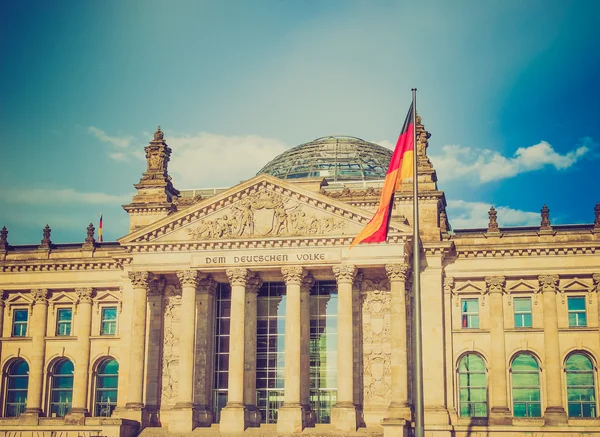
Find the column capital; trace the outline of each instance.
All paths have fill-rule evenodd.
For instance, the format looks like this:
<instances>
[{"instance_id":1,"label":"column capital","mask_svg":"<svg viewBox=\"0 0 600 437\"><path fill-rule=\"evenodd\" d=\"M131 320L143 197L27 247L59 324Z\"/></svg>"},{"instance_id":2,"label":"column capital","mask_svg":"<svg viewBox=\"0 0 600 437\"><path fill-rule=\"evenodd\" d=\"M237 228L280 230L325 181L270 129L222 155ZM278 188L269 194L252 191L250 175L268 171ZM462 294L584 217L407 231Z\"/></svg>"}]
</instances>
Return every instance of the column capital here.
<instances>
[{"instance_id":1,"label":"column capital","mask_svg":"<svg viewBox=\"0 0 600 437\"><path fill-rule=\"evenodd\" d=\"M386 273L390 282L399 281L406 281L408 275L410 271L410 265L407 263L395 263L393 264L386 264L385 267Z\"/></svg>"},{"instance_id":2,"label":"column capital","mask_svg":"<svg viewBox=\"0 0 600 437\"><path fill-rule=\"evenodd\" d=\"M333 272L337 282L340 283L353 283L354 280L358 272L354 265L347 264L343 264L338 266L333 266Z\"/></svg>"},{"instance_id":3,"label":"column capital","mask_svg":"<svg viewBox=\"0 0 600 437\"><path fill-rule=\"evenodd\" d=\"M129 281L130 280L134 288L143 288L147 289L149 282L151 278L149 272L143 271L128 272Z\"/></svg>"},{"instance_id":4,"label":"column capital","mask_svg":"<svg viewBox=\"0 0 600 437\"><path fill-rule=\"evenodd\" d=\"M214 295L218 284L210 275L206 275L198 281L198 285L197 289L201 291L210 295Z\"/></svg>"},{"instance_id":5,"label":"column capital","mask_svg":"<svg viewBox=\"0 0 600 437\"><path fill-rule=\"evenodd\" d=\"M5 307L5 300L7 297L7 292L4 290L0 289L0 307Z\"/></svg>"},{"instance_id":6,"label":"column capital","mask_svg":"<svg viewBox=\"0 0 600 437\"><path fill-rule=\"evenodd\" d=\"M594 290L597 292L600 292L600 273L594 273L592 277L594 286Z\"/></svg>"},{"instance_id":7,"label":"column capital","mask_svg":"<svg viewBox=\"0 0 600 437\"><path fill-rule=\"evenodd\" d=\"M231 285L237 285L246 286L247 280L251 273L249 269L243 268L226 268L226 274Z\"/></svg>"},{"instance_id":8,"label":"column capital","mask_svg":"<svg viewBox=\"0 0 600 437\"><path fill-rule=\"evenodd\" d=\"M35 304L39 304L48 305L48 299L49 293L48 289L42 288L40 289L31 289L30 292L32 295Z\"/></svg>"},{"instance_id":9,"label":"column capital","mask_svg":"<svg viewBox=\"0 0 600 437\"><path fill-rule=\"evenodd\" d=\"M183 287L187 286L196 287L199 285L200 280L204 279L206 276L197 270L184 270L182 271L177 271L176 273L181 286Z\"/></svg>"},{"instance_id":10,"label":"column capital","mask_svg":"<svg viewBox=\"0 0 600 437\"><path fill-rule=\"evenodd\" d=\"M552 292L556 293L558 289L559 275L541 275L537 278L539 279L540 291L545 292Z\"/></svg>"},{"instance_id":11,"label":"column capital","mask_svg":"<svg viewBox=\"0 0 600 437\"><path fill-rule=\"evenodd\" d=\"M261 278L256 274L252 274L252 273L247 277L246 282L246 293L257 293L260 288L261 287L263 282Z\"/></svg>"},{"instance_id":12,"label":"column capital","mask_svg":"<svg viewBox=\"0 0 600 437\"><path fill-rule=\"evenodd\" d=\"M311 287L315 284L315 280L313 276L310 272L306 272L302 279L302 281L300 285L301 289L301 292L306 292L306 293L310 292Z\"/></svg>"},{"instance_id":13,"label":"column capital","mask_svg":"<svg viewBox=\"0 0 600 437\"><path fill-rule=\"evenodd\" d=\"M158 296L162 295L165 289L166 285L166 280L158 275L150 274L150 280L148 284L147 291L149 295Z\"/></svg>"},{"instance_id":14,"label":"column capital","mask_svg":"<svg viewBox=\"0 0 600 437\"><path fill-rule=\"evenodd\" d=\"M485 279L487 290L490 294L495 293L503 293L505 286L506 280L504 276L486 276Z\"/></svg>"},{"instance_id":15,"label":"column capital","mask_svg":"<svg viewBox=\"0 0 600 437\"><path fill-rule=\"evenodd\" d=\"M78 303L87 303L91 304L94 293L94 289L90 287L80 287L82 288L77 288L76 287L75 292L77 295L78 299Z\"/></svg>"}]
</instances>

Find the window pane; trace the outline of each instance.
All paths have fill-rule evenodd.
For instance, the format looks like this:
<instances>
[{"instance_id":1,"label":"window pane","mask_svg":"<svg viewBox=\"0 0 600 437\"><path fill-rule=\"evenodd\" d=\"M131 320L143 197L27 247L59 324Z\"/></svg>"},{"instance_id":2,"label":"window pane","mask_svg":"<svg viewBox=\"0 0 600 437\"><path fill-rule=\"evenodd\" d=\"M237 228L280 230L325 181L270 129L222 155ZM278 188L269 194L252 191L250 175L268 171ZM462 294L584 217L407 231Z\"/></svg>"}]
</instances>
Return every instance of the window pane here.
<instances>
[{"instance_id":1,"label":"window pane","mask_svg":"<svg viewBox=\"0 0 600 437\"><path fill-rule=\"evenodd\" d=\"M515 298L514 301L514 307L515 311L520 312L531 312L531 299L529 298Z\"/></svg>"},{"instance_id":2,"label":"window pane","mask_svg":"<svg viewBox=\"0 0 600 437\"><path fill-rule=\"evenodd\" d=\"M19 322L26 322L28 319L28 310L15 310L14 313L14 321Z\"/></svg>"},{"instance_id":3,"label":"window pane","mask_svg":"<svg viewBox=\"0 0 600 437\"><path fill-rule=\"evenodd\" d=\"M536 372L538 371L538 367L537 362L531 355L525 354L520 354L513 360L512 367L513 370Z\"/></svg>"},{"instance_id":4,"label":"window pane","mask_svg":"<svg viewBox=\"0 0 600 437\"><path fill-rule=\"evenodd\" d=\"M568 297L568 310L585 310L585 298L583 297Z\"/></svg>"},{"instance_id":5,"label":"window pane","mask_svg":"<svg viewBox=\"0 0 600 437\"><path fill-rule=\"evenodd\" d=\"M59 309L58 311L57 320L60 321L71 321L72 317L72 310L70 309Z\"/></svg>"},{"instance_id":6,"label":"window pane","mask_svg":"<svg viewBox=\"0 0 600 437\"><path fill-rule=\"evenodd\" d=\"M116 307L104 307L102 311L102 319L105 320L116 320L117 316L117 311Z\"/></svg>"},{"instance_id":7,"label":"window pane","mask_svg":"<svg viewBox=\"0 0 600 437\"><path fill-rule=\"evenodd\" d=\"M530 314L524 314L523 317L524 318L523 327L532 327L532 315Z\"/></svg>"},{"instance_id":8,"label":"window pane","mask_svg":"<svg viewBox=\"0 0 600 437\"><path fill-rule=\"evenodd\" d=\"M516 401L530 401L540 402L540 392L539 388L513 388L513 399Z\"/></svg>"},{"instance_id":9,"label":"window pane","mask_svg":"<svg viewBox=\"0 0 600 437\"><path fill-rule=\"evenodd\" d=\"M463 299L463 312L467 312L471 313L472 312L478 312L478 299Z\"/></svg>"},{"instance_id":10,"label":"window pane","mask_svg":"<svg viewBox=\"0 0 600 437\"><path fill-rule=\"evenodd\" d=\"M572 354L568 359L566 363L566 371L573 370L593 370L592 362L585 355L579 354Z\"/></svg>"}]
</instances>

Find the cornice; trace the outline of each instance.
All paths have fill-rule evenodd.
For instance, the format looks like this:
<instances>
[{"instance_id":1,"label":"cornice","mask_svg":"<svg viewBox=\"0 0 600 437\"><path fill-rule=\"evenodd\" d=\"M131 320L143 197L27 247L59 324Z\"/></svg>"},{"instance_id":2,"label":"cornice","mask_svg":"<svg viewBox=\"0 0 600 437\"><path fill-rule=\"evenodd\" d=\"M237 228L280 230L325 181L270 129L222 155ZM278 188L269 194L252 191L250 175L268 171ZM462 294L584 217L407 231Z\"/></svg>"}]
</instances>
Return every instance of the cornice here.
<instances>
[{"instance_id":1,"label":"cornice","mask_svg":"<svg viewBox=\"0 0 600 437\"><path fill-rule=\"evenodd\" d=\"M600 246L596 243L594 244L575 244L567 246L553 246L549 245L539 246L513 247L497 247L493 248L481 247L456 247L457 258L461 259L468 258L481 258L498 257L496 258L511 257L544 256L587 255L600 253Z\"/></svg>"},{"instance_id":2,"label":"cornice","mask_svg":"<svg viewBox=\"0 0 600 437\"><path fill-rule=\"evenodd\" d=\"M41 272L64 271L99 270L122 270L123 265L115 260L104 260L100 261L79 259L74 261L40 262L39 260L34 262L30 261L23 262L15 261L8 261L0 265L0 272L8 272L12 273L27 272Z\"/></svg>"}]
</instances>

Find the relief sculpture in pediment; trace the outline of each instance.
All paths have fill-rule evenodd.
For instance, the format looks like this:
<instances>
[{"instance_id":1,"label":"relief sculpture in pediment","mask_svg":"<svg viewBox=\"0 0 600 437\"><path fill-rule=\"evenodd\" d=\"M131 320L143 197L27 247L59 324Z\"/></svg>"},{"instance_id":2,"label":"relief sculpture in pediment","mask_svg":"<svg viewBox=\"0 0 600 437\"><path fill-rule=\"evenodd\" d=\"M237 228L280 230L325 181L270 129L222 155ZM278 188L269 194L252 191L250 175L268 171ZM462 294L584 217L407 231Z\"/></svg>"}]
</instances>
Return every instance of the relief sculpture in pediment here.
<instances>
[{"instance_id":1,"label":"relief sculpture in pediment","mask_svg":"<svg viewBox=\"0 0 600 437\"><path fill-rule=\"evenodd\" d=\"M189 237L196 240L207 239L219 239L272 236L321 235L343 229L344 222L331 216L317 216L313 213L305 211L302 204L280 195L271 191L262 191L242 200L214 219L201 220L196 227L190 228L188 232Z\"/></svg>"}]
</instances>

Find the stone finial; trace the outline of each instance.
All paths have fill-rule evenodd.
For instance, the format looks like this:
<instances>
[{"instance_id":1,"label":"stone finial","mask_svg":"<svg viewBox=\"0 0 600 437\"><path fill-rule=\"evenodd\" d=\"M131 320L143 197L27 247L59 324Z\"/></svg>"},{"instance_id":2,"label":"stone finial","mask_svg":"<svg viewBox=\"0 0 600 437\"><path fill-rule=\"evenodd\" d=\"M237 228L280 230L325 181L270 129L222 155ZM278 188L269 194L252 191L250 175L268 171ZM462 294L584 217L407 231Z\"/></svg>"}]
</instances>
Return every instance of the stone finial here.
<instances>
[{"instance_id":1,"label":"stone finial","mask_svg":"<svg viewBox=\"0 0 600 437\"><path fill-rule=\"evenodd\" d=\"M154 134L154 141L162 141L164 138L164 132L162 131L160 125L159 127L158 125L157 130Z\"/></svg>"},{"instance_id":2,"label":"stone finial","mask_svg":"<svg viewBox=\"0 0 600 437\"><path fill-rule=\"evenodd\" d=\"M45 249L49 249L52 243L51 238L50 240L51 233L51 229L48 224L47 224L43 230L43 238L39 247Z\"/></svg>"},{"instance_id":3,"label":"stone finial","mask_svg":"<svg viewBox=\"0 0 600 437\"><path fill-rule=\"evenodd\" d=\"M594 210L595 214L594 227L596 229L600 229L600 202L598 202L595 206Z\"/></svg>"},{"instance_id":4,"label":"stone finial","mask_svg":"<svg viewBox=\"0 0 600 437\"><path fill-rule=\"evenodd\" d=\"M544 204L541 210L541 215L542 219L541 221L540 230L551 231L552 227L550 222L549 215L550 211L546 204Z\"/></svg>"},{"instance_id":5,"label":"stone finial","mask_svg":"<svg viewBox=\"0 0 600 437\"><path fill-rule=\"evenodd\" d=\"M6 251L8 247L8 243L7 238L8 233L7 229L4 225L0 231L0 251Z\"/></svg>"},{"instance_id":6,"label":"stone finial","mask_svg":"<svg viewBox=\"0 0 600 437\"><path fill-rule=\"evenodd\" d=\"M490 233L498 233L499 229L497 221L497 212L493 206L492 206L488 212L489 218L488 228L487 232Z\"/></svg>"},{"instance_id":7,"label":"stone finial","mask_svg":"<svg viewBox=\"0 0 600 437\"><path fill-rule=\"evenodd\" d=\"M440 232L444 234L448 233L448 222L447 215L445 211L446 210L442 210L439 217L440 223Z\"/></svg>"},{"instance_id":8,"label":"stone finial","mask_svg":"<svg viewBox=\"0 0 600 437\"><path fill-rule=\"evenodd\" d=\"M417 115L416 120L416 129L417 145L418 167L421 168L433 168L431 162L427 156L426 150L428 147L428 139L432 136L429 132L425 130L422 120L421 116Z\"/></svg>"},{"instance_id":9,"label":"stone finial","mask_svg":"<svg viewBox=\"0 0 600 437\"><path fill-rule=\"evenodd\" d=\"M83 245L84 248L93 248L96 240L95 240L94 236L95 228L92 223L90 223L87 228L87 235L85 241Z\"/></svg>"}]
</instances>

